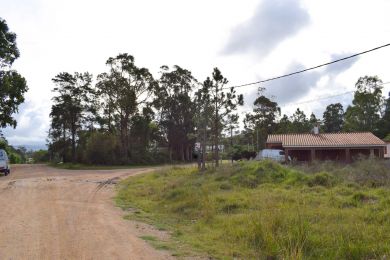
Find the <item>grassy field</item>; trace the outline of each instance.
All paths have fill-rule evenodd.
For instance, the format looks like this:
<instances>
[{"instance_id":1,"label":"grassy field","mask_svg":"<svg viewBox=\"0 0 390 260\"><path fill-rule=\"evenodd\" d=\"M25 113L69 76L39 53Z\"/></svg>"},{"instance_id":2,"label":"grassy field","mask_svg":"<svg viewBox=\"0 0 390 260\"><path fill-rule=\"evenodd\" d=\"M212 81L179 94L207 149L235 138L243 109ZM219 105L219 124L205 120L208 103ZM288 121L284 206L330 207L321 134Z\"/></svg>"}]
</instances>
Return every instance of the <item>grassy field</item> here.
<instances>
[{"instance_id":1,"label":"grassy field","mask_svg":"<svg viewBox=\"0 0 390 260\"><path fill-rule=\"evenodd\" d=\"M338 165L330 163L319 163L308 166L285 167L271 161L238 163L233 166L225 165L216 170L210 170L202 174L192 168L168 168L155 173L129 178L120 184L116 200L118 205L129 212L126 218L142 220L172 232L172 245L165 244L164 248L173 250L176 255L189 254L178 245L189 246L195 253L208 255L220 259L387 259L390 255L390 170L383 162L369 160L358 162L353 165Z\"/></svg>"}]
</instances>

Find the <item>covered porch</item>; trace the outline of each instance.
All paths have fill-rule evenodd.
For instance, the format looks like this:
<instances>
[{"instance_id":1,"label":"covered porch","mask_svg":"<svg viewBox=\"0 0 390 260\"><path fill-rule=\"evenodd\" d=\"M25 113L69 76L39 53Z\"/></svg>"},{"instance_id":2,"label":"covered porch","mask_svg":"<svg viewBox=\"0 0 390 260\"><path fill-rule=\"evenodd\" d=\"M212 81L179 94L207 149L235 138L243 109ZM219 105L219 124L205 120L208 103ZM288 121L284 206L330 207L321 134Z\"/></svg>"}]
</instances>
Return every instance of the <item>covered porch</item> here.
<instances>
[{"instance_id":1,"label":"covered porch","mask_svg":"<svg viewBox=\"0 0 390 260\"><path fill-rule=\"evenodd\" d=\"M353 161L358 158L363 157L371 157L384 158L384 147L347 147L343 148L327 147L309 147L305 148L301 147L286 147L284 148L286 159L290 156L292 160L301 161L329 160L336 161L346 162L348 163Z\"/></svg>"}]
</instances>

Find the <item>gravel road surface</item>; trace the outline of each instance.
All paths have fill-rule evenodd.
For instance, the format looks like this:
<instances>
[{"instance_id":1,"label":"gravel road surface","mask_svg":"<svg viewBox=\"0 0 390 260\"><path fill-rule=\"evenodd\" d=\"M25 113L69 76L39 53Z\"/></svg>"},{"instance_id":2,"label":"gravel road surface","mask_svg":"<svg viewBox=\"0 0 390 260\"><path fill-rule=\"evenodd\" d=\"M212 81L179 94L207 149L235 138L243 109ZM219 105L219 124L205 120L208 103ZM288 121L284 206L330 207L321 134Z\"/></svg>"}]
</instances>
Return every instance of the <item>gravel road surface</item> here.
<instances>
[{"instance_id":1,"label":"gravel road surface","mask_svg":"<svg viewBox=\"0 0 390 260\"><path fill-rule=\"evenodd\" d=\"M115 184L121 179L144 172L151 169L89 170L65 170L52 168L45 165L15 165L10 176L0 176L0 259L162 259L172 259L168 252L156 250L140 238L141 235L165 236L152 228L139 223L123 220L123 211L114 206Z\"/></svg>"}]
</instances>

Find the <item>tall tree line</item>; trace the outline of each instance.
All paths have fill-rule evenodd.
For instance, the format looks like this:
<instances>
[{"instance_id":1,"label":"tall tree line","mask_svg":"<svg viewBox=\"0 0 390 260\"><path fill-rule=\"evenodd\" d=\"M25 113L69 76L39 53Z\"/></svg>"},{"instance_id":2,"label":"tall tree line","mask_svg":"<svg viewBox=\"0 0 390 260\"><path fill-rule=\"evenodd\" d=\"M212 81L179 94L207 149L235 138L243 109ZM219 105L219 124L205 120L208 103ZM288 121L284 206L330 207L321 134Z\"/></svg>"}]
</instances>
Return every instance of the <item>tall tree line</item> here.
<instances>
[{"instance_id":1,"label":"tall tree line","mask_svg":"<svg viewBox=\"0 0 390 260\"><path fill-rule=\"evenodd\" d=\"M318 125L322 133L353 132L371 132L383 139L390 134L390 92L388 98L384 97L382 92L383 88L382 81L376 76L365 76L359 78L355 85L355 90L352 104L345 110L341 103L330 104L326 107L321 120L316 118L313 112L309 117L298 107L290 118L286 115L280 116L280 109L277 103L264 96L261 90L258 97L253 104L253 112L247 113L244 122L245 127L238 142L251 144L252 147L263 148L268 134L275 133L279 134L288 133L310 133L314 126Z\"/></svg>"},{"instance_id":2,"label":"tall tree line","mask_svg":"<svg viewBox=\"0 0 390 260\"><path fill-rule=\"evenodd\" d=\"M321 132L370 131L383 138L390 133L390 99L382 96L382 81L377 77L366 76L358 79L352 104L344 110L341 103L329 104L326 108L320 121L313 113L308 116L299 107L290 117L282 114L278 103L264 94L264 89L260 89L253 105L253 111L246 114L241 122L236 109L244 103L243 96L227 86L228 80L217 67L203 82L198 81L189 70L176 65L171 68L165 65L161 67L159 77L155 78L147 68L137 66L133 56L125 53L107 59L107 71L98 75L95 80L89 72L71 74L66 72L60 73L53 78L55 96L51 112L51 127L49 135L49 149L52 157L65 162L77 162L103 164L147 163L177 161L191 161L198 155L200 169L205 167L206 159L213 160L217 167L221 158L221 144L232 151L234 145L246 145L254 150L263 149L268 134L277 133L310 133L314 125L320 125ZM245 126L240 133L232 132Z\"/></svg>"},{"instance_id":3,"label":"tall tree line","mask_svg":"<svg viewBox=\"0 0 390 260\"><path fill-rule=\"evenodd\" d=\"M212 148L216 165L219 161L219 152L218 145L225 127L225 122L232 113L243 101L242 95L237 95L234 89L226 89L227 80L216 67L212 73L203 83L199 83L189 70L176 66L171 69L167 66L162 66L159 79L155 79L148 69L136 66L134 57L125 53L108 59L106 63L108 70L98 75L94 85L92 74L61 72L53 78L54 92L53 104L50 115L51 119L51 126L49 134L49 149L52 157L65 162L75 162L109 164L119 164L173 161L191 161L194 156L194 145L202 139L204 151L207 142Z\"/></svg>"}]
</instances>

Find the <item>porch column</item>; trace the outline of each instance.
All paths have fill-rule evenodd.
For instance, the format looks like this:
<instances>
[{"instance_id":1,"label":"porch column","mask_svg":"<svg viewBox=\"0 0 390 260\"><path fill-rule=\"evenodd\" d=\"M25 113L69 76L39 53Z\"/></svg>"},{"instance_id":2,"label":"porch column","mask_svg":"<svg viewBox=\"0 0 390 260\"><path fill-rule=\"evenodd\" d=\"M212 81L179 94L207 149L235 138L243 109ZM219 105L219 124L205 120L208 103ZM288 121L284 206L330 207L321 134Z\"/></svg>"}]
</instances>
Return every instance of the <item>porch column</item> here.
<instances>
[{"instance_id":1,"label":"porch column","mask_svg":"<svg viewBox=\"0 0 390 260\"><path fill-rule=\"evenodd\" d=\"M347 163L350 163L351 162L351 158L350 149L348 148L346 148L345 153L346 159L345 159Z\"/></svg>"},{"instance_id":2,"label":"porch column","mask_svg":"<svg viewBox=\"0 0 390 260\"><path fill-rule=\"evenodd\" d=\"M370 158L373 158L374 156L374 149L370 149Z\"/></svg>"},{"instance_id":3,"label":"porch column","mask_svg":"<svg viewBox=\"0 0 390 260\"><path fill-rule=\"evenodd\" d=\"M289 150L287 149L285 149L285 162L290 162L288 160L288 156Z\"/></svg>"},{"instance_id":4,"label":"porch column","mask_svg":"<svg viewBox=\"0 0 390 260\"><path fill-rule=\"evenodd\" d=\"M379 148L379 158L382 159L384 158L384 148Z\"/></svg>"},{"instance_id":5,"label":"porch column","mask_svg":"<svg viewBox=\"0 0 390 260\"><path fill-rule=\"evenodd\" d=\"M315 149L311 149L311 161L313 162L315 159Z\"/></svg>"}]
</instances>

